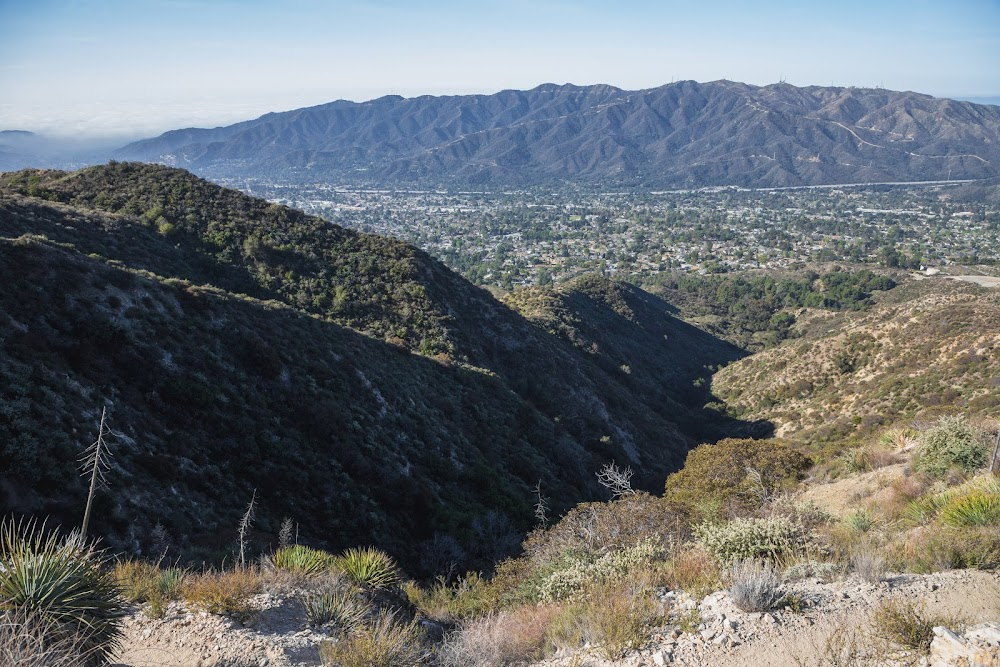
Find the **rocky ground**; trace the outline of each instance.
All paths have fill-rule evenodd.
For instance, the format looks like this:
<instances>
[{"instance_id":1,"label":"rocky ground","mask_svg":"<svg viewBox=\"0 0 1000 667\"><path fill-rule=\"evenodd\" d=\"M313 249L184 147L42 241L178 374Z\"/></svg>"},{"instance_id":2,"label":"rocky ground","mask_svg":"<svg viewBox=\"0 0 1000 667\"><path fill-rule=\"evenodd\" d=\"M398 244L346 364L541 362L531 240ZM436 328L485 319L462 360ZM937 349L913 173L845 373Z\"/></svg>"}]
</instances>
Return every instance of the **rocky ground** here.
<instances>
[{"instance_id":1,"label":"rocky ground","mask_svg":"<svg viewBox=\"0 0 1000 667\"><path fill-rule=\"evenodd\" d=\"M745 613L736 608L723 590L697 602L683 593L664 592L664 601L695 620L695 608L702 622L682 633L677 626L662 627L644 648L616 662L603 661L593 648L539 662L538 667L636 667L650 665L708 665L720 667L753 667L837 664L925 665L1000 665L1000 573L964 570L924 575L891 575L880 583L868 583L854 577L838 582L811 578L788 584L785 590L800 601L797 609L785 608L766 613ZM321 629L308 628L301 604L292 596L265 594L256 599L259 614L244 623L237 620L188 610L175 602L162 620L151 619L138 609L127 621L124 646L117 663L123 667L275 667L319 664L318 644L329 636ZM880 646L870 637L871 614L881 601L897 598L924 604L929 612L955 618L953 629L966 628L964 636L939 629L931 659L909 656ZM974 655L979 662L960 662Z\"/></svg>"}]
</instances>

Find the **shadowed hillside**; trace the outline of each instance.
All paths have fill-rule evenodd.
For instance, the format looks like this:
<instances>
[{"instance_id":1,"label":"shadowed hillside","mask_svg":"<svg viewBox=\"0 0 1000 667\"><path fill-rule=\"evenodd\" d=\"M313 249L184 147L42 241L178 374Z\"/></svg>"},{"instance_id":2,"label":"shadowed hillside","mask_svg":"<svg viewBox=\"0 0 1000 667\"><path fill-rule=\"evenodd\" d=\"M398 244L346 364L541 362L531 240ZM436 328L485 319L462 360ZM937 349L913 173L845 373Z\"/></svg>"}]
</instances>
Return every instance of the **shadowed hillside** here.
<instances>
[{"instance_id":1,"label":"shadowed hillside","mask_svg":"<svg viewBox=\"0 0 1000 667\"><path fill-rule=\"evenodd\" d=\"M244 196L166 167L113 164L77 172L24 172L3 176L0 200L1 272L8 287L2 295L3 439L7 444L5 505L74 521L84 494L74 468L79 449L94 439L95 414L108 403L119 449L112 489L103 493L97 524L121 545L159 520L178 541L189 545L233 526L254 487L261 491L261 531L273 531L283 515L299 520L310 538L337 546L374 540L413 564L436 531L453 536L466 546L471 563L489 563L514 543L510 536L531 524L531 488L539 481L558 508L601 493L593 472L610 459L634 466L651 489L680 464L690 443L715 433L700 413L704 395L691 384L701 368L737 357L740 351L674 319L667 304L633 288L596 279L544 298L564 301L580 337L539 322L525 294L524 317L413 247L390 239L351 232L298 212Z\"/></svg>"}]
</instances>

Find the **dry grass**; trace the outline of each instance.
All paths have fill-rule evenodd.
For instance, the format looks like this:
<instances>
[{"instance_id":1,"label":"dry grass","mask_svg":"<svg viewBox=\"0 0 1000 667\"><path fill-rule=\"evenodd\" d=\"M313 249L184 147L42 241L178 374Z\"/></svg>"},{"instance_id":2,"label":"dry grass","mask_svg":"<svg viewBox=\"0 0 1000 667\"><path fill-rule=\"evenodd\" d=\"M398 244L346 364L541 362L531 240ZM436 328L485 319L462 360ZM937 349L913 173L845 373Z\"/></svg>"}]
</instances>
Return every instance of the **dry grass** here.
<instances>
[{"instance_id":1,"label":"dry grass","mask_svg":"<svg viewBox=\"0 0 1000 667\"><path fill-rule=\"evenodd\" d=\"M251 616L253 611L250 601L252 596L260 592L262 587L262 579L259 572L252 568L239 568L233 570L221 571L211 570L189 576L181 589L181 595L186 602L211 613L230 615L243 618Z\"/></svg>"},{"instance_id":2,"label":"dry grass","mask_svg":"<svg viewBox=\"0 0 1000 667\"><path fill-rule=\"evenodd\" d=\"M666 564L665 569L666 584L672 589L685 591L695 598L702 598L720 587L722 577L715 558L705 550L696 546L676 550Z\"/></svg>"},{"instance_id":3,"label":"dry grass","mask_svg":"<svg viewBox=\"0 0 1000 667\"><path fill-rule=\"evenodd\" d=\"M155 565L142 561L130 559L116 562L113 571L113 575L116 582L121 589L123 597L131 602L140 603L148 601L157 589L157 583L159 579L159 568Z\"/></svg>"},{"instance_id":4,"label":"dry grass","mask_svg":"<svg viewBox=\"0 0 1000 667\"><path fill-rule=\"evenodd\" d=\"M598 645L603 656L609 660L616 660L624 656L628 651L640 648L645 642L651 630L663 621L663 615L654 597L648 581L639 576L621 581L610 580L594 587L589 592L586 608L586 638L590 643Z\"/></svg>"},{"instance_id":5,"label":"dry grass","mask_svg":"<svg viewBox=\"0 0 1000 667\"><path fill-rule=\"evenodd\" d=\"M890 599L881 603L872 615L872 626L874 635L894 645L926 655L934 636L933 631L934 626L944 626L954 629L964 624L960 618L935 614L928 614L924 606L912 601L900 599Z\"/></svg>"},{"instance_id":6,"label":"dry grass","mask_svg":"<svg viewBox=\"0 0 1000 667\"><path fill-rule=\"evenodd\" d=\"M427 655L423 645L423 638L419 625L414 621L405 623L395 612L382 612L370 622L360 626L337 642L323 642L320 646L320 655L323 665L335 665L339 667L413 667L422 663Z\"/></svg>"},{"instance_id":7,"label":"dry grass","mask_svg":"<svg viewBox=\"0 0 1000 667\"><path fill-rule=\"evenodd\" d=\"M18 614L2 613L0 617L0 665L23 667L85 667L88 663L84 643L71 636L60 636L49 629L40 617L25 617Z\"/></svg>"},{"instance_id":8,"label":"dry grass","mask_svg":"<svg viewBox=\"0 0 1000 667\"><path fill-rule=\"evenodd\" d=\"M883 554L884 548L869 540L864 540L858 544L851 556L850 562L852 570L858 574L864 581L872 583L882 581L887 571L887 563Z\"/></svg>"},{"instance_id":9,"label":"dry grass","mask_svg":"<svg viewBox=\"0 0 1000 667\"><path fill-rule=\"evenodd\" d=\"M551 651L550 628L563 612L563 608L556 605L523 606L512 611L490 614L467 623L449 635L438 651L438 659L443 667L502 667L508 665L521 664L546 657Z\"/></svg>"}]
</instances>

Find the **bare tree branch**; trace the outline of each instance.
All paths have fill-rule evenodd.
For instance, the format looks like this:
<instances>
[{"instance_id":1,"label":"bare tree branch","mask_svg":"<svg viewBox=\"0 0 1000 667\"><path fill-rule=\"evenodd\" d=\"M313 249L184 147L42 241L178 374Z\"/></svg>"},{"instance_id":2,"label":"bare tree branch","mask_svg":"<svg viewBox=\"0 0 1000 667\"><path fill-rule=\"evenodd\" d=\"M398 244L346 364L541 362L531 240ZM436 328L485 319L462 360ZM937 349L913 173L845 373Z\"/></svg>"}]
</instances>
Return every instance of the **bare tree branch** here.
<instances>
[{"instance_id":1,"label":"bare tree branch","mask_svg":"<svg viewBox=\"0 0 1000 667\"><path fill-rule=\"evenodd\" d=\"M633 475L633 470L629 467L621 469L613 461L605 465L596 475L600 484L609 490L612 494L612 499L624 496L632 495L636 492L631 488L631 479Z\"/></svg>"}]
</instances>

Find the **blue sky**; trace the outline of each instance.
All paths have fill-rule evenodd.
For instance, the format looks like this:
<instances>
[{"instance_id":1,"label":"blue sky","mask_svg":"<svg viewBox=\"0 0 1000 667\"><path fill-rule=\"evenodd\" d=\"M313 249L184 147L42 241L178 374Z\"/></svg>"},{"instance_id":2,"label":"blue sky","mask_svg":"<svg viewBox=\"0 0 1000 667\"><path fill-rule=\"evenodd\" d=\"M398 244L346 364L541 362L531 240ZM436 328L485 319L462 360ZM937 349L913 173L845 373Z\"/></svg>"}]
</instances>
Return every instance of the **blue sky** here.
<instances>
[{"instance_id":1,"label":"blue sky","mask_svg":"<svg viewBox=\"0 0 1000 667\"><path fill-rule=\"evenodd\" d=\"M26 129L67 136L142 136L184 126L213 126L336 99L364 100L392 93L404 95L486 93L508 88L529 88L544 82L607 83L630 89L652 87L683 79L706 81L724 78L762 85L783 79L792 84L879 86L952 97L1000 96L1000 0L784 2L589 0L430 1L246 0L0 0L0 129Z\"/></svg>"}]
</instances>

